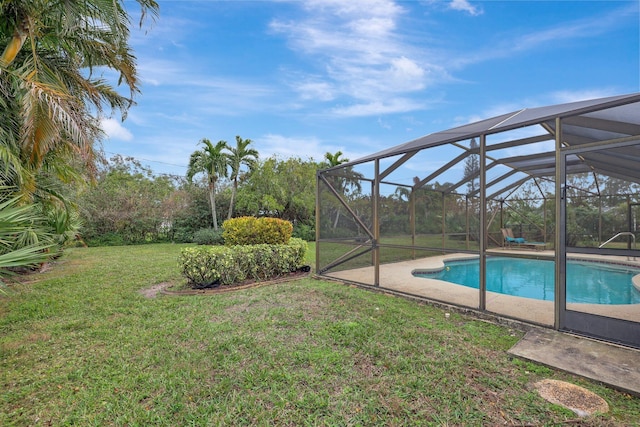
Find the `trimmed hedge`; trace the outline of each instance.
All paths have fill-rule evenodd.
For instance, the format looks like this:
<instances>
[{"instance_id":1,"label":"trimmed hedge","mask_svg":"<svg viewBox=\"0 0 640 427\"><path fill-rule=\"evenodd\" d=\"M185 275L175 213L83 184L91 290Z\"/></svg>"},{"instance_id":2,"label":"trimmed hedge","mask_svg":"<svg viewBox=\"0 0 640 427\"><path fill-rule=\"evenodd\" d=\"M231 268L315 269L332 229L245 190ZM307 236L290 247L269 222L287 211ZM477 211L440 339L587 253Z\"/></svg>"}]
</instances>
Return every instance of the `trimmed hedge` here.
<instances>
[{"instance_id":1,"label":"trimmed hedge","mask_svg":"<svg viewBox=\"0 0 640 427\"><path fill-rule=\"evenodd\" d=\"M287 244L292 235L293 229L292 224L288 221L276 218L266 217L255 218L255 217L246 216L225 220L222 226L224 230L223 235L224 241L226 246L241 245L272 244Z\"/></svg>"},{"instance_id":2,"label":"trimmed hedge","mask_svg":"<svg viewBox=\"0 0 640 427\"><path fill-rule=\"evenodd\" d=\"M308 245L303 239L291 238L287 245L269 245L265 244L228 246L201 246L182 249L179 261L182 275L187 278L190 285L195 288L209 287L219 285L232 285L248 279L255 280L264 280L276 277L296 270L303 266Z\"/></svg>"}]
</instances>

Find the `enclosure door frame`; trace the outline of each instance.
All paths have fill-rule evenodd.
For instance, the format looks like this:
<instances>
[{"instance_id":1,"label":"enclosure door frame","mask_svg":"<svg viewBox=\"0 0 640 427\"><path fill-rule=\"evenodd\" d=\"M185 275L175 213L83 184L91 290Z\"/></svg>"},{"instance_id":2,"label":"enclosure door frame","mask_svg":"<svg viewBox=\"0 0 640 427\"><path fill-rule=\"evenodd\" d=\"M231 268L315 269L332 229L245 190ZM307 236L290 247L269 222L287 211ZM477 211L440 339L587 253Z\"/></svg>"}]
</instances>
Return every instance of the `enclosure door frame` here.
<instances>
[{"instance_id":1,"label":"enclosure door frame","mask_svg":"<svg viewBox=\"0 0 640 427\"><path fill-rule=\"evenodd\" d=\"M562 147L562 125L561 118L556 118L556 226L555 247L555 329L561 330L634 347L640 348L640 323L599 315L567 309L566 298L566 257L567 253L566 238L566 163L568 155L578 155L584 153L633 145L639 145L636 137L586 144L578 147ZM631 251L607 250L599 248L598 253L621 255L638 255ZM579 250L584 253L593 253L593 251Z\"/></svg>"}]
</instances>

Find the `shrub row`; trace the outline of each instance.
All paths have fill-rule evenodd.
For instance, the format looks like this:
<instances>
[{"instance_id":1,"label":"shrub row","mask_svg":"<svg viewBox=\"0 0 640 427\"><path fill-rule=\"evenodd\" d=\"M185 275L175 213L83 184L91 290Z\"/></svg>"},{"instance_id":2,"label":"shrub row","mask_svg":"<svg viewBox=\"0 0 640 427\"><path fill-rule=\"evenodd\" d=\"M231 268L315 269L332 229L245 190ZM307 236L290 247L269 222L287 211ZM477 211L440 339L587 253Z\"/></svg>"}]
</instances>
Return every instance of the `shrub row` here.
<instances>
[{"instance_id":1,"label":"shrub row","mask_svg":"<svg viewBox=\"0 0 640 427\"><path fill-rule=\"evenodd\" d=\"M226 220L223 224L223 236L225 245L230 246L237 245L272 244L287 244L292 235L293 229L292 224L288 221L276 218L264 217L259 218L246 216Z\"/></svg>"},{"instance_id":2,"label":"shrub row","mask_svg":"<svg viewBox=\"0 0 640 427\"><path fill-rule=\"evenodd\" d=\"M179 263L182 274L193 288L209 287L216 285L230 285L242 282L247 279L256 280L263 280L273 278L294 271L303 266L308 245L303 239L292 238L287 245L270 245L266 244L227 246L202 246L185 248L181 252Z\"/></svg>"}]
</instances>

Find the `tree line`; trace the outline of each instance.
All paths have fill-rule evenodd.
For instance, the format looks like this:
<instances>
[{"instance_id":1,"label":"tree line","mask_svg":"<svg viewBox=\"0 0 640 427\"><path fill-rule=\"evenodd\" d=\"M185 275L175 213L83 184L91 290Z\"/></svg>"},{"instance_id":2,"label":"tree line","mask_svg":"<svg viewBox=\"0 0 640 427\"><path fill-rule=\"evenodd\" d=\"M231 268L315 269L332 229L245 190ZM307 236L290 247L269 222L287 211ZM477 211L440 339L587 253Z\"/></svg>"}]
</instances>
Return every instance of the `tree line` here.
<instances>
[{"instance_id":1,"label":"tree line","mask_svg":"<svg viewBox=\"0 0 640 427\"><path fill-rule=\"evenodd\" d=\"M76 195L82 223L81 234L83 241L90 245L119 244L135 244L160 241L191 242L198 231L205 229L217 230L224 219L241 216L272 217L288 220L294 225L294 236L309 240L315 238L315 182L317 169L329 167L333 163L346 161L339 153L327 153L322 161L317 162L312 159L270 157L261 159L257 150L251 148L252 141L236 136L236 147L230 147L224 140L214 144L205 138L198 143L202 148L192 153L185 177L176 176L154 175L153 171L133 158L117 155L99 164L95 185L83 190Z\"/></svg>"}]
</instances>

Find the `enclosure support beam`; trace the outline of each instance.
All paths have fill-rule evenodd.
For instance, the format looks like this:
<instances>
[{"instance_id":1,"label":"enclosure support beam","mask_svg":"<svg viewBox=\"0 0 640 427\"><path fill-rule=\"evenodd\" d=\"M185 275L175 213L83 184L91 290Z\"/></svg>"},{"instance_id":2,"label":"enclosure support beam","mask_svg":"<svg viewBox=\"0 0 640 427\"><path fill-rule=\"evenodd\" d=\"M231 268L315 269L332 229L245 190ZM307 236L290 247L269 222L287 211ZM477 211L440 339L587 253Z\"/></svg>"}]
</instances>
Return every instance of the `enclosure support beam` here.
<instances>
[{"instance_id":1,"label":"enclosure support beam","mask_svg":"<svg viewBox=\"0 0 640 427\"><path fill-rule=\"evenodd\" d=\"M380 181L384 180L387 176L393 172L399 167L414 156L418 151L411 151L413 152L409 152L404 155L382 173L380 174L379 181Z\"/></svg>"},{"instance_id":2,"label":"enclosure support beam","mask_svg":"<svg viewBox=\"0 0 640 427\"><path fill-rule=\"evenodd\" d=\"M602 244L603 240L602 225L603 227L602 208L602 195L600 195L598 199L599 203L598 204L598 213L599 211L598 218L598 245Z\"/></svg>"},{"instance_id":3,"label":"enclosure support beam","mask_svg":"<svg viewBox=\"0 0 640 427\"><path fill-rule=\"evenodd\" d=\"M486 210L487 205L486 190L486 137L484 134L480 136L480 167L479 176L480 180L479 184L480 188L479 226L479 249L480 253L479 276L479 309L482 311L486 310L486 263L487 233Z\"/></svg>"},{"instance_id":4,"label":"enclosure support beam","mask_svg":"<svg viewBox=\"0 0 640 427\"><path fill-rule=\"evenodd\" d=\"M508 199L511 194L516 191L518 187L527 181L531 179L530 175L525 177L511 184L488 196L489 199L493 199L500 195L504 194L505 192L509 191L514 188L516 189L512 193L506 194L508 195L501 197L504 199Z\"/></svg>"},{"instance_id":5,"label":"enclosure support beam","mask_svg":"<svg viewBox=\"0 0 640 427\"><path fill-rule=\"evenodd\" d=\"M533 144L534 143L546 141L554 139L553 135L547 134L531 137L515 140L509 141L502 143L494 144L489 147L487 147L487 151L492 151L499 150L507 148L511 148L523 145Z\"/></svg>"},{"instance_id":6,"label":"enclosure support beam","mask_svg":"<svg viewBox=\"0 0 640 427\"><path fill-rule=\"evenodd\" d=\"M380 188L380 159L375 159L375 178L373 182L372 194L373 204L372 216L373 228L373 249L374 279L374 286L380 286L380 250L379 243L380 237L379 208L380 198L379 194Z\"/></svg>"},{"instance_id":7,"label":"enclosure support beam","mask_svg":"<svg viewBox=\"0 0 640 427\"><path fill-rule=\"evenodd\" d=\"M466 218L465 217L466 224L466 249L469 250L470 240L470 227L469 206L469 196L465 194L465 208Z\"/></svg>"},{"instance_id":8,"label":"enclosure support beam","mask_svg":"<svg viewBox=\"0 0 640 427\"><path fill-rule=\"evenodd\" d=\"M556 220L555 239L555 274L554 317L554 328L558 330L565 326L566 304L566 205L565 189L566 173L566 156L562 150L563 146L562 141L562 120L556 117L556 137L555 152L556 174L555 179L556 183L555 188L555 216Z\"/></svg>"},{"instance_id":9,"label":"enclosure support beam","mask_svg":"<svg viewBox=\"0 0 640 427\"><path fill-rule=\"evenodd\" d=\"M627 230L632 232L633 230L633 224L631 208L631 198L627 193L627 223L628 225ZM630 236L627 236L627 249L631 251L631 240Z\"/></svg>"},{"instance_id":10,"label":"enclosure support beam","mask_svg":"<svg viewBox=\"0 0 640 427\"><path fill-rule=\"evenodd\" d=\"M541 227L533 221L522 211L507 202L505 202L507 206L509 209L520 217L521 221L523 220L529 224L535 227L539 232L544 233L545 231L544 225ZM546 203L546 198L545 201Z\"/></svg>"},{"instance_id":11,"label":"enclosure support beam","mask_svg":"<svg viewBox=\"0 0 640 427\"><path fill-rule=\"evenodd\" d=\"M323 267L322 268L316 267L317 273L322 274L330 270L335 267L352 260L372 250L371 246L359 245L355 247ZM357 252L363 248L367 248L362 251Z\"/></svg>"},{"instance_id":12,"label":"enclosure support beam","mask_svg":"<svg viewBox=\"0 0 640 427\"><path fill-rule=\"evenodd\" d=\"M487 187L491 187L504 180L519 172L517 169L512 169L512 170L496 178L487 184ZM480 192L480 188L472 193L468 195L474 196Z\"/></svg>"},{"instance_id":13,"label":"enclosure support beam","mask_svg":"<svg viewBox=\"0 0 640 427\"><path fill-rule=\"evenodd\" d=\"M413 185L414 190L419 189L425 185L433 179L437 177L457 164L470 155L467 151L462 153L455 158L428 176Z\"/></svg>"},{"instance_id":14,"label":"enclosure support beam","mask_svg":"<svg viewBox=\"0 0 640 427\"><path fill-rule=\"evenodd\" d=\"M500 228L505 228L504 219L504 200L500 200ZM504 247L505 245L505 240L503 237L502 241L502 245L500 246Z\"/></svg>"},{"instance_id":15,"label":"enclosure support beam","mask_svg":"<svg viewBox=\"0 0 640 427\"><path fill-rule=\"evenodd\" d=\"M369 234L370 238L375 238L374 235L367 225L363 223L359 217L352 209L349 205L333 187L326 179L323 175L318 175L321 179L326 185L329 190L349 213L362 229L368 234ZM372 181L372 187L374 184ZM319 182L318 185L319 188Z\"/></svg>"},{"instance_id":16,"label":"enclosure support beam","mask_svg":"<svg viewBox=\"0 0 640 427\"><path fill-rule=\"evenodd\" d=\"M442 248L444 251L445 247L445 242L446 220L446 197L445 192L442 192L442 219L441 223L442 233Z\"/></svg>"},{"instance_id":17,"label":"enclosure support beam","mask_svg":"<svg viewBox=\"0 0 640 427\"><path fill-rule=\"evenodd\" d=\"M543 200L543 235L544 233L543 242L547 243L548 236L547 219L547 200L546 196Z\"/></svg>"},{"instance_id":18,"label":"enclosure support beam","mask_svg":"<svg viewBox=\"0 0 640 427\"><path fill-rule=\"evenodd\" d=\"M410 222L412 249L412 259L416 258L415 246L416 234L416 196L415 191L417 190L412 189L410 195L410 204L409 208Z\"/></svg>"},{"instance_id":19,"label":"enclosure support beam","mask_svg":"<svg viewBox=\"0 0 640 427\"><path fill-rule=\"evenodd\" d=\"M321 196L321 187L320 183L321 183L320 173L318 171L316 174L316 194L315 217L315 235L316 247L315 260L316 272L321 268L320 260L320 218L321 208L320 204Z\"/></svg>"}]
</instances>

